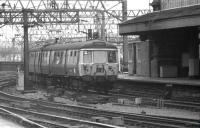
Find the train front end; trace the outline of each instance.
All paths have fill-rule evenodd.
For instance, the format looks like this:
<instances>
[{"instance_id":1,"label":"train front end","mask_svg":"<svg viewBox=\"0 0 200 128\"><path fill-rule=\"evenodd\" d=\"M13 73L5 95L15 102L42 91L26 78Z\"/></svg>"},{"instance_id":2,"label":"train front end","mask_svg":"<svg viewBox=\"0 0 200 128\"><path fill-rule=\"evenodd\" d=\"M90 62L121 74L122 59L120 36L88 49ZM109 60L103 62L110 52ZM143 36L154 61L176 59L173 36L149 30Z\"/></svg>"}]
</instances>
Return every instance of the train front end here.
<instances>
[{"instance_id":1,"label":"train front end","mask_svg":"<svg viewBox=\"0 0 200 128\"><path fill-rule=\"evenodd\" d=\"M80 54L80 63L79 67L80 71L80 76L81 76L83 81L88 81L95 82L101 84L101 83L105 84L108 83L113 82L117 79L118 69L119 64L118 66L117 48L113 45L109 45L104 42L95 42L94 41L93 46L86 48L81 49Z\"/></svg>"}]
</instances>

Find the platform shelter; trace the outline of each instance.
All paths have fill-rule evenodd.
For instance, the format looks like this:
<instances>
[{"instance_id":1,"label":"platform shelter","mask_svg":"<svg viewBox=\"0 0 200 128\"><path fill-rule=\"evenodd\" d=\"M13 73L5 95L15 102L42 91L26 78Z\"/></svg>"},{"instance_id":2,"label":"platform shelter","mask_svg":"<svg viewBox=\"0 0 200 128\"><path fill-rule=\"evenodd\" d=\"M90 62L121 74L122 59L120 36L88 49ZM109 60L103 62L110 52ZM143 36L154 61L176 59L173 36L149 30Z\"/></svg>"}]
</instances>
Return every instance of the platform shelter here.
<instances>
[{"instance_id":1,"label":"platform shelter","mask_svg":"<svg viewBox=\"0 0 200 128\"><path fill-rule=\"evenodd\" d=\"M160 10L160 4L158 0L154 0L152 4L154 11L151 13L146 14L124 22L119 25L119 35L139 35L141 41L149 42L149 69L150 77L165 77L165 73L169 78L171 73L173 77L187 77L198 78L200 75L200 66L199 62L200 58L199 52L200 32L200 4L195 5L187 6L164 10Z\"/></svg>"}]
</instances>

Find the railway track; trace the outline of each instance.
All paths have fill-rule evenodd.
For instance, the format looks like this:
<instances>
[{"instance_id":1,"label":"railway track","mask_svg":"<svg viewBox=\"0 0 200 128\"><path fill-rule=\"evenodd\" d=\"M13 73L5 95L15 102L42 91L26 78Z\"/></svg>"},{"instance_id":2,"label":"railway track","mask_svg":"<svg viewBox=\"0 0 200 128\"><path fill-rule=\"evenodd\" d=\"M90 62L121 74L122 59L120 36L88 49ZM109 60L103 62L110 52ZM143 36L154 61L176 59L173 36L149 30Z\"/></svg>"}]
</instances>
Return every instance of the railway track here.
<instances>
[{"instance_id":1,"label":"railway track","mask_svg":"<svg viewBox=\"0 0 200 128\"><path fill-rule=\"evenodd\" d=\"M160 92L160 89L156 90L148 91L143 92L145 91L136 90L134 92L133 90L117 92L110 92L110 95L117 97L122 97L130 99L133 99L138 97L142 97L143 103L143 105L158 106L158 102L160 101L159 97L161 97L161 94L157 93ZM185 101L182 99L178 99L166 100L162 99L163 103L163 107L171 108L182 109L194 111L200 111L200 104L199 102L195 102ZM0 72L0 79L1 87L7 86L10 85L16 84L16 73L11 71L12 72Z\"/></svg>"},{"instance_id":2,"label":"railway track","mask_svg":"<svg viewBox=\"0 0 200 128\"><path fill-rule=\"evenodd\" d=\"M144 92L137 91L135 94L136 91L127 93L125 91L121 92L114 91L110 91L107 95L98 94L102 97L107 97L112 100L109 100L115 104L118 104L118 99L128 99L133 102L129 105L134 105L135 99L136 98L142 98L142 103L139 105L144 106L157 107L179 109L184 110L188 110L194 112L200 112L200 103L198 102L194 102L184 101L184 99L180 100L173 99L171 100L167 100L157 97L151 97L151 92L149 96L148 94L143 95ZM92 94L95 94L99 92L91 91L92 90L88 91ZM158 105L160 104L161 101L162 103L162 105ZM105 102L107 102L106 100Z\"/></svg>"},{"instance_id":3,"label":"railway track","mask_svg":"<svg viewBox=\"0 0 200 128\"><path fill-rule=\"evenodd\" d=\"M200 125L198 121L197 120L187 119L177 118L167 117L155 116L136 114L132 114L116 112L111 111L99 110L94 108L84 107L69 105L62 104L58 103L55 103L44 101L29 100L22 98L23 99L14 97L12 98L15 98L9 101L9 99L1 99L1 103L4 102L9 102L13 103L14 102L25 101L25 100L30 102L33 103L32 107L28 109L35 110L36 110L40 112L47 113L55 114L55 113L60 116L64 116L64 115L81 117L85 119L91 119L91 117L96 116L100 116L108 118L119 116L123 117L126 125L136 125L149 127L153 127L172 128L179 128L183 127L187 128L199 128ZM13 100L15 99L16 101Z\"/></svg>"},{"instance_id":4,"label":"railway track","mask_svg":"<svg viewBox=\"0 0 200 128\"><path fill-rule=\"evenodd\" d=\"M88 128L92 127L97 128L121 128L116 126L105 124L99 123L83 120L71 118L46 113L39 112L34 111L32 107L32 110L26 110L14 107L4 106L6 105L0 105L1 108L5 109L14 113L16 113L28 119L29 120L36 122L40 124L40 123L46 126L67 128L76 126L78 128L83 126Z\"/></svg>"},{"instance_id":5,"label":"railway track","mask_svg":"<svg viewBox=\"0 0 200 128\"><path fill-rule=\"evenodd\" d=\"M20 124L28 127L41 128L64 128L75 127L80 128L78 127L97 128L120 128L120 127L112 125L100 123L89 121L78 119L73 118L69 118L65 115L60 116L59 117L57 113L49 114L51 113L50 111L46 111L46 113L43 113L38 110L40 110L37 105L35 107L34 105L29 108L27 108L27 104L29 107L29 103L26 102L30 102L34 104L40 104L39 101L35 100L31 100L23 98L18 97L13 95L8 95L8 94L1 91L0 92L0 102L1 100L0 107L0 115L6 117L12 120L17 113L19 116L18 118L13 120L17 121L15 120L19 120ZM8 86L12 86L12 85L16 84L16 74L13 72L8 73L6 72L0 72L0 90ZM19 118L19 117L23 118L23 120Z\"/></svg>"},{"instance_id":6,"label":"railway track","mask_svg":"<svg viewBox=\"0 0 200 128\"><path fill-rule=\"evenodd\" d=\"M26 127L43 128L47 128L39 124L29 120L21 116L14 113L3 108L0 108L0 116L9 120L13 120L12 121L14 120L16 123Z\"/></svg>"},{"instance_id":7,"label":"railway track","mask_svg":"<svg viewBox=\"0 0 200 128\"><path fill-rule=\"evenodd\" d=\"M141 127L142 126L146 127L167 128L199 128L200 126L199 121L197 120L178 118L169 117L155 116L148 115L142 114L133 114L118 112L104 110L100 110L93 107L88 107L69 105L58 103L51 102L40 100L36 100L24 98L19 97L7 94L3 92L0 92L1 102L1 107L10 111L17 112L25 117L27 113L24 116L22 110L24 106L19 106L25 102L29 102L28 105L30 102L30 107L26 108L27 109L28 109L30 113L35 112L39 113L40 114L42 113L46 115L51 115L60 117L65 118L68 116L84 119L91 120L91 118L95 116L99 116L107 118L118 117L123 117L125 122L125 125L137 126ZM56 127L57 126L52 126L53 124L58 125L65 127L62 123L58 123L48 124L48 122L52 122L52 120L46 120L44 121L32 118L29 119L35 122L43 124L46 122L47 125L52 127ZM13 110L16 109L18 110ZM47 118L46 116L45 119ZM54 117L49 117L52 118ZM58 120L60 119L55 119Z\"/></svg>"},{"instance_id":8,"label":"railway track","mask_svg":"<svg viewBox=\"0 0 200 128\"><path fill-rule=\"evenodd\" d=\"M1 83L0 88L1 88L14 85L16 84L16 79L17 75L16 77L16 72L11 71L7 72L3 71L3 73L1 70L0 75L0 85Z\"/></svg>"},{"instance_id":9,"label":"railway track","mask_svg":"<svg viewBox=\"0 0 200 128\"><path fill-rule=\"evenodd\" d=\"M184 110L197 111L199 112L200 110L200 103L198 102L194 102L182 99L178 99L166 100L162 98L159 97L162 97L158 94L152 93L153 92L148 93L147 91L147 93L137 90L139 91L127 91L129 92L123 91L111 91L110 90L109 95L115 96L113 97L118 97L125 98L133 100L136 98L142 98L142 105L150 106L154 106L154 107L158 106L158 103L162 100L163 107L169 108L184 109ZM116 103L116 100L115 101Z\"/></svg>"}]
</instances>

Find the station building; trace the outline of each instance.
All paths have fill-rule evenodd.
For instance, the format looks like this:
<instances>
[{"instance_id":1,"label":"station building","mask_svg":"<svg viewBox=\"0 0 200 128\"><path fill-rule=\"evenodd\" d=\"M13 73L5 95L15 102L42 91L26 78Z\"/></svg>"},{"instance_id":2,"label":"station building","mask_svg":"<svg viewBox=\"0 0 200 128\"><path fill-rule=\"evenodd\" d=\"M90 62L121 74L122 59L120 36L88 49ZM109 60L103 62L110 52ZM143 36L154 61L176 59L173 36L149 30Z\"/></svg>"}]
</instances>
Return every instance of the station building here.
<instances>
[{"instance_id":1,"label":"station building","mask_svg":"<svg viewBox=\"0 0 200 128\"><path fill-rule=\"evenodd\" d=\"M153 12L135 18L124 22L119 25L119 35L139 35L141 41L134 42L129 44L129 73L143 76L154 77L182 77L199 78L200 74L200 62L199 64L200 57L199 53L200 31L200 0L155 0L150 4L153 8Z\"/></svg>"}]
</instances>

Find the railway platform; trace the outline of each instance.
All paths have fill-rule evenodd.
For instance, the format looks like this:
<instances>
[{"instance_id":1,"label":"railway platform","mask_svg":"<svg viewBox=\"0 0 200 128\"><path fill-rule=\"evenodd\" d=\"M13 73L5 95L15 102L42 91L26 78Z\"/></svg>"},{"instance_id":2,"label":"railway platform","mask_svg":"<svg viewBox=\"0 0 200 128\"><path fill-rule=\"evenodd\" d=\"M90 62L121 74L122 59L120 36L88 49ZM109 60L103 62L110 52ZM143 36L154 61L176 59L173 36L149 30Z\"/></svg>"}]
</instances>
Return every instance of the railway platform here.
<instances>
[{"instance_id":1,"label":"railway platform","mask_svg":"<svg viewBox=\"0 0 200 128\"><path fill-rule=\"evenodd\" d=\"M136 76L132 76L128 74L119 74L116 88L122 88L128 90L134 90L134 93L140 93L138 94L142 96L146 96L159 97L165 99L173 99L190 102L199 102L200 100L200 79L182 78L155 78ZM122 85L124 86L120 86L120 84Z\"/></svg>"},{"instance_id":2,"label":"railway platform","mask_svg":"<svg viewBox=\"0 0 200 128\"><path fill-rule=\"evenodd\" d=\"M184 78L153 78L147 77L137 76L126 74L119 74L118 76L118 80L123 81L131 81L136 82L151 83L164 84L168 84L183 85L198 86L200 87L200 79L196 79Z\"/></svg>"}]
</instances>

